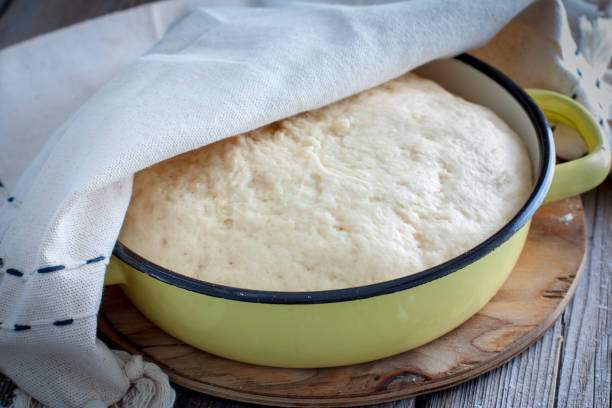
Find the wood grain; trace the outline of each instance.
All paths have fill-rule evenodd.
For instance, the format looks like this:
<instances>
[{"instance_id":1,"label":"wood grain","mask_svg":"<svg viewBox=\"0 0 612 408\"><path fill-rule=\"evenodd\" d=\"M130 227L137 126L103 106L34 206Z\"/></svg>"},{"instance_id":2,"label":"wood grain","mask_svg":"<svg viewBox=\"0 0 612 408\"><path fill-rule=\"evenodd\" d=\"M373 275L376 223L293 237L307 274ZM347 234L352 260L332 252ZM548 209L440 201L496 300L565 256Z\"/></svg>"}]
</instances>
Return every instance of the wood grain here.
<instances>
[{"instance_id":1,"label":"wood grain","mask_svg":"<svg viewBox=\"0 0 612 408\"><path fill-rule=\"evenodd\" d=\"M134 353L139 353L163 367L173 381L188 388L220 397L247 402L284 406L347 406L386 402L454 386L491 370L518 354L539 337L551 326L569 301L581 272L586 242L583 211L580 199L575 197L542 207L534 218L525 249L509 279L486 307L457 329L435 341L412 351L370 363L326 369L282 369L256 366L230 361L192 348L161 331L139 313L117 287L108 288L103 297L99 329L109 343ZM533 358L541 358L542 353L558 355L559 341L553 334L543 346L533 348L518 361L517 372ZM554 389L555 377L549 375L541 379L525 378L525 385ZM504 389L500 379L497 389Z\"/></svg>"},{"instance_id":2,"label":"wood grain","mask_svg":"<svg viewBox=\"0 0 612 408\"><path fill-rule=\"evenodd\" d=\"M595 214L588 239L591 248L587 271L583 284L579 288L576 298L563 317L564 333L565 340L561 352L559 386L557 401L558 407L610 407L611 374L612 368L612 290L611 276L612 270L612 257L610 246L612 239L612 183L608 180L599 190L586 195L586 205L590 207Z\"/></svg>"},{"instance_id":3,"label":"wood grain","mask_svg":"<svg viewBox=\"0 0 612 408\"><path fill-rule=\"evenodd\" d=\"M8 4L0 22L0 48L8 46L27 39L33 36L57 29L83 20L97 17L115 11L123 10L131 7L151 2L156 0L114 0L94 1L56 0L11 0Z\"/></svg>"},{"instance_id":4,"label":"wood grain","mask_svg":"<svg viewBox=\"0 0 612 408\"><path fill-rule=\"evenodd\" d=\"M557 367L557 358L561 343L560 333L561 329L561 321L556 321L552 329L547 331L543 337L532 346L501 367L491 371L482 376L453 388L419 398L417 406L429 408L456 407L552 407L555 396L555 391Z\"/></svg>"},{"instance_id":5,"label":"wood grain","mask_svg":"<svg viewBox=\"0 0 612 408\"><path fill-rule=\"evenodd\" d=\"M612 207L610 203L612 184L609 180L596 190L583 196L590 246L590 260L585 266L584 278L580 282L571 306L547 333L526 351L502 366L456 387L422 396L375 406L383 408L402 407L408 408L485 407L570 407L588 404L588 400L578 398L573 392L589 392L589 382L592 387L592 407L610 408L611 338L612 327L610 276L612 272L610 230L612 223ZM12 0L9 9L0 16L0 48L29 38L35 35L101 14L126 8L132 3L143 3L149 1L111 0L90 0L78 2L71 0ZM199 408L244 407L248 405L198 393L176 385L177 395L175 407ZM0 373L0 405L8 405L15 385ZM583 350L579 345L581 337L598 339L591 350ZM582 324L582 319L597 318L597 324ZM593 284L594 280L599 282L599 288ZM579 331L572 329L580 325Z\"/></svg>"},{"instance_id":6,"label":"wood grain","mask_svg":"<svg viewBox=\"0 0 612 408\"><path fill-rule=\"evenodd\" d=\"M545 335L525 352L502 367L455 388L418 398L416 406L420 408L465 407L589 407L610 408L610 378L612 371L611 356L612 314L610 274L612 270L610 241L612 233L612 182L607 180L598 189L583 195L586 224L588 235L587 240L590 256L586 259L584 276L578 284L574 298L561 317ZM578 342L587 343L589 339L598 339L594 348L580 347ZM592 319L597 316L598 324L582 323L583 319ZM600 282L598 287L593 285L594 280ZM595 367L591 373L589 366Z\"/></svg>"}]
</instances>

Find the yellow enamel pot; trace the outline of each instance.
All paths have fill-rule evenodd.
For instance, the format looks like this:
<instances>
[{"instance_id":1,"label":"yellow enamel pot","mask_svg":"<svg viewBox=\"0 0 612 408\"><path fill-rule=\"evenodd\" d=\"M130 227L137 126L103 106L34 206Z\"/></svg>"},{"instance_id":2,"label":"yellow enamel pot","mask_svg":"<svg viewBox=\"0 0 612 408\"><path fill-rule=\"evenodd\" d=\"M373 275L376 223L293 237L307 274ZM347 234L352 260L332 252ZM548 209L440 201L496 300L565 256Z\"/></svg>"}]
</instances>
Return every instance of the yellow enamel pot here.
<instances>
[{"instance_id":1,"label":"yellow enamel pot","mask_svg":"<svg viewBox=\"0 0 612 408\"><path fill-rule=\"evenodd\" d=\"M394 280L366 286L319 292L280 292L258 291L222 286L184 277L143 259L118 242L108 268L107 284L119 284L136 307L148 318L168 333L193 346L224 357L254 364L284 367L323 367L353 364L381 358L415 348L444 334L461 324L486 304L506 280L519 256L527 236L531 217L545 199L556 200L591 189L604 179L610 168L609 146L600 129L588 113L572 100L548 91L529 91L530 97L502 74L473 57L462 55L455 58L434 61L416 70L418 74L433 79L450 91L492 109L520 135L528 148L534 169L534 187L529 199L514 218L487 240L460 256L422 272ZM545 118L531 97L535 100L550 119L574 128L582 135L590 151L586 157L556 166L553 141Z\"/></svg>"}]
</instances>

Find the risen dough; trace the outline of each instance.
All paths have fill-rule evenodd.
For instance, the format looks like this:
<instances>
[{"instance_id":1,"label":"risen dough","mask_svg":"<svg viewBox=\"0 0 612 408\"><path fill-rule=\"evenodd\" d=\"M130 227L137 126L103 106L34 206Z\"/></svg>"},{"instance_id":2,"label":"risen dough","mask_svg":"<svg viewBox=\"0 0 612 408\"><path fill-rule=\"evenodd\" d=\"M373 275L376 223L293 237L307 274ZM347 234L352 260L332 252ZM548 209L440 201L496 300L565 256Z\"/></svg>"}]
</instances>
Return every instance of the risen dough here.
<instances>
[{"instance_id":1,"label":"risen dough","mask_svg":"<svg viewBox=\"0 0 612 408\"><path fill-rule=\"evenodd\" d=\"M523 206L532 187L530 159L519 137L491 111L450 94L433 82L408 74L396 80L315 111L305 113L170 159L136 174L132 199L119 239L138 254L166 268L197 279L243 288L288 291L326 290L370 284L412 274L445 261L477 245L502 227Z\"/></svg>"}]
</instances>

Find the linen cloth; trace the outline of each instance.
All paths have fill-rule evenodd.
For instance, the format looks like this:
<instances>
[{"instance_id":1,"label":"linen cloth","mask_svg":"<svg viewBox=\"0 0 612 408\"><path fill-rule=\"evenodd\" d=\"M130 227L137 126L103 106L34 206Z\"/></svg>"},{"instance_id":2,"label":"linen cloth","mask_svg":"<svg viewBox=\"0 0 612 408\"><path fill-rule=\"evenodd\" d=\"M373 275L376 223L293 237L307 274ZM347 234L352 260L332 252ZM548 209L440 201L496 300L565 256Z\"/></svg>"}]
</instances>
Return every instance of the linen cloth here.
<instances>
[{"instance_id":1,"label":"linen cloth","mask_svg":"<svg viewBox=\"0 0 612 408\"><path fill-rule=\"evenodd\" d=\"M5 198L0 215L0 368L24 390L49 406L104 406L120 401L137 377L126 372L126 355L115 356L96 337L96 316L100 302L104 272L129 201L132 173L166 158L306 110L317 108L395 77L427 61L473 49L487 42L530 2L456 2L415 0L403 3L352 7L341 5L299 4L269 8L199 8L211 2L183 1L154 4L82 23L0 51L0 101L12 101L0 104L0 192ZM576 70L596 81L599 75L576 50L561 2L543 1L530 6L485 47L473 52L512 76L521 85L555 89L577 98L607 118L600 94L585 85ZM169 406L171 398L150 398L146 406ZM157 376L150 394L163 394L164 380ZM132 404L124 397L123 406Z\"/></svg>"}]
</instances>

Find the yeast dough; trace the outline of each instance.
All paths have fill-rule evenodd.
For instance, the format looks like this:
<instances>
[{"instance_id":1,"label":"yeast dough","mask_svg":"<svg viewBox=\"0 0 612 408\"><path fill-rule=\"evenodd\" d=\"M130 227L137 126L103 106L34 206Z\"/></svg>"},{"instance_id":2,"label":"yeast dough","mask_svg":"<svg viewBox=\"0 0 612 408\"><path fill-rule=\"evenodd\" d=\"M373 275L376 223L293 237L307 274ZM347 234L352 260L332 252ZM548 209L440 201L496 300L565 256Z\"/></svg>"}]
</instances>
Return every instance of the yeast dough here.
<instances>
[{"instance_id":1,"label":"yeast dough","mask_svg":"<svg viewBox=\"0 0 612 408\"><path fill-rule=\"evenodd\" d=\"M389 280L412 274L448 260L477 245L501 228L524 205L532 186L532 170L527 151L518 136L490 110L458 98L431 81L409 74L400 78L315 111L304 113L167 160L136 174L132 198L119 239L136 253L166 268L197 279L242 288L284 291L312 291L351 287Z\"/></svg>"}]
</instances>

